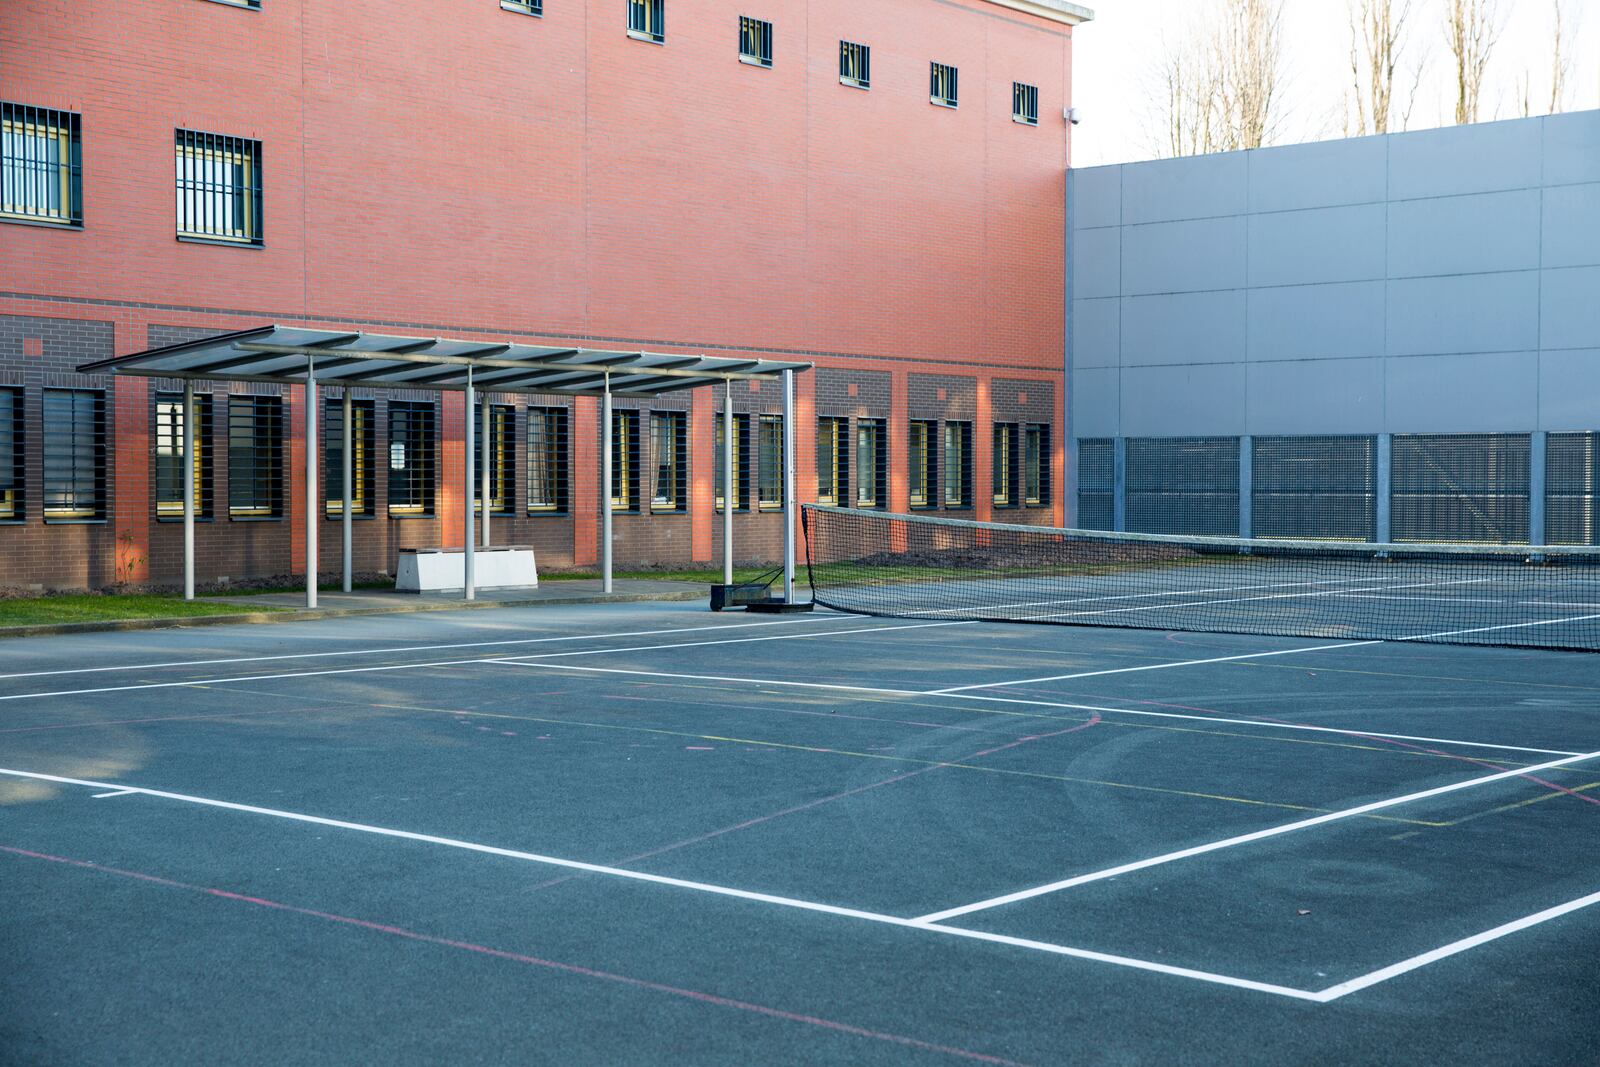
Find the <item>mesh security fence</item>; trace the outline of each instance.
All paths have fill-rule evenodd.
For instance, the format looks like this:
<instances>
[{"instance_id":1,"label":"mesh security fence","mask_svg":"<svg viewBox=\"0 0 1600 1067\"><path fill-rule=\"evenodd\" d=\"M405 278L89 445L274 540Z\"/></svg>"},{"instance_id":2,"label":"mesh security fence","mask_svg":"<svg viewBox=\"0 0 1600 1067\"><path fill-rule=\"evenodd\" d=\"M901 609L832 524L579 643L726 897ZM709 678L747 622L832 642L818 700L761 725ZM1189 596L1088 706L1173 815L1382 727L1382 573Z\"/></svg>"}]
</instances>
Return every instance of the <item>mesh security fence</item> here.
<instances>
[{"instance_id":1,"label":"mesh security fence","mask_svg":"<svg viewBox=\"0 0 1600 1067\"><path fill-rule=\"evenodd\" d=\"M1239 532L1239 439L1235 437L1190 437L1182 438L1129 438L1126 443L1126 526L1131 531L1162 534L1235 535Z\"/></svg>"},{"instance_id":2,"label":"mesh security fence","mask_svg":"<svg viewBox=\"0 0 1600 1067\"><path fill-rule=\"evenodd\" d=\"M1121 534L1008 525L808 506L802 511L811 584L817 604L852 613L924 619L962 619L1296 636L1356 640L1396 640L1500 645L1600 651L1600 552L1594 549L1374 544Z\"/></svg>"},{"instance_id":3,"label":"mesh security fence","mask_svg":"<svg viewBox=\"0 0 1600 1067\"><path fill-rule=\"evenodd\" d=\"M1114 441L1108 438L1081 439L1078 444L1078 526L1087 529L1109 530L1114 528L1115 514L1115 478Z\"/></svg>"},{"instance_id":4,"label":"mesh security fence","mask_svg":"<svg viewBox=\"0 0 1600 1067\"><path fill-rule=\"evenodd\" d=\"M1530 436L1526 434L1418 434L1392 437L1392 538L1398 542L1525 544L1529 541Z\"/></svg>"},{"instance_id":5,"label":"mesh security fence","mask_svg":"<svg viewBox=\"0 0 1600 1067\"><path fill-rule=\"evenodd\" d=\"M1252 443L1252 531L1257 537L1347 540L1373 540L1376 536L1376 440L1373 436L1256 436Z\"/></svg>"},{"instance_id":6,"label":"mesh security fence","mask_svg":"<svg viewBox=\"0 0 1600 1067\"><path fill-rule=\"evenodd\" d=\"M1589 432L1573 433L1550 433L1546 439L1546 542L1557 545L1600 545L1600 434Z\"/></svg>"}]
</instances>

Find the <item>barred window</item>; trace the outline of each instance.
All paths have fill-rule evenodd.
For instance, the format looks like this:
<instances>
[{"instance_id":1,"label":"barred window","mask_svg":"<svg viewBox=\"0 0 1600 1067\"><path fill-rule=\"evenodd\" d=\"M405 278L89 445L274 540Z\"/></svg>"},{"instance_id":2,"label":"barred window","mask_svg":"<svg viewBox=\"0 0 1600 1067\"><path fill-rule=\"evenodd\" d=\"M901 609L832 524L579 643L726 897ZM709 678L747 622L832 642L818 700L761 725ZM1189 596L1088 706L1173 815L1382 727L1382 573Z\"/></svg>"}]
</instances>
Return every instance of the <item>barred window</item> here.
<instances>
[{"instance_id":1,"label":"barred window","mask_svg":"<svg viewBox=\"0 0 1600 1067\"><path fill-rule=\"evenodd\" d=\"M375 401L368 399L352 399L351 404L351 510L354 517L371 517L375 515ZM323 481L326 516L331 519L342 518L344 494L344 467L343 398L329 398L324 401L323 440Z\"/></svg>"},{"instance_id":2,"label":"barred window","mask_svg":"<svg viewBox=\"0 0 1600 1067\"><path fill-rule=\"evenodd\" d=\"M81 154L80 116L73 113L0 101L0 217L76 227L82 225Z\"/></svg>"},{"instance_id":3,"label":"barred window","mask_svg":"<svg viewBox=\"0 0 1600 1067\"><path fill-rule=\"evenodd\" d=\"M936 483L933 443L937 430L937 423L923 420L914 420L909 424L908 447L909 505L915 509L934 506L933 487Z\"/></svg>"},{"instance_id":4,"label":"barred window","mask_svg":"<svg viewBox=\"0 0 1600 1067\"><path fill-rule=\"evenodd\" d=\"M859 419L856 430L856 467L857 473L855 503L858 508L876 508L886 505L887 475L887 445L883 419Z\"/></svg>"},{"instance_id":5,"label":"barred window","mask_svg":"<svg viewBox=\"0 0 1600 1067\"><path fill-rule=\"evenodd\" d=\"M43 394L43 430L44 517L46 521L68 521L103 520L106 516L106 410L104 393L97 390L46 390Z\"/></svg>"},{"instance_id":6,"label":"barred window","mask_svg":"<svg viewBox=\"0 0 1600 1067\"><path fill-rule=\"evenodd\" d=\"M870 88L870 46L840 40L840 53L839 80L843 84L864 89Z\"/></svg>"},{"instance_id":7,"label":"barred window","mask_svg":"<svg viewBox=\"0 0 1600 1067\"><path fill-rule=\"evenodd\" d=\"M537 16L542 16L542 0L500 0L500 5L503 9L520 13Z\"/></svg>"},{"instance_id":8,"label":"barred window","mask_svg":"<svg viewBox=\"0 0 1600 1067\"><path fill-rule=\"evenodd\" d=\"M970 422L953 421L945 423L944 446L944 507L953 509L970 508L972 504L972 475L971 458L972 426Z\"/></svg>"},{"instance_id":9,"label":"barred window","mask_svg":"<svg viewBox=\"0 0 1600 1067\"><path fill-rule=\"evenodd\" d=\"M652 445L654 469L654 481L651 505L653 512L681 512L687 510L688 443L687 438L687 416L685 412L656 412L652 414Z\"/></svg>"},{"instance_id":10,"label":"barred window","mask_svg":"<svg viewBox=\"0 0 1600 1067\"><path fill-rule=\"evenodd\" d=\"M529 407L528 412L528 465L527 510L531 513L554 513L567 511L568 481L568 413L566 407Z\"/></svg>"},{"instance_id":11,"label":"barred window","mask_svg":"<svg viewBox=\"0 0 1600 1067\"><path fill-rule=\"evenodd\" d=\"M628 34L636 38L659 43L664 40L664 0L628 0Z\"/></svg>"},{"instance_id":12,"label":"barred window","mask_svg":"<svg viewBox=\"0 0 1600 1067\"><path fill-rule=\"evenodd\" d=\"M24 397L22 388L0 388L0 521L12 522L24 519L25 456L24 451Z\"/></svg>"},{"instance_id":13,"label":"barred window","mask_svg":"<svg viewBox=\"0 0 1600 1067\"><path fill-rule=\"evenodd\" d=\"M1024 505L1030 507L1042 507L1050 504L1050 461L1049 426L1041 424L1031 424L1025 427L1023 435L1023 489Z\"/></svg>"},{"instance_id":14,"label":"barred window","mask_svg":"<svg viewBox=\"0 0 1600 1067\"><path fill-rule=\"evenodd\" d=\"M489 470L491 515L509 515L515 512L513 495L515 476L515 410L514 406L490 404L489 446L490 456ZM483 471L475 470L473 491L475 513L482 513L482 485ZM474 407L475 432L481 434L483 423L483 404L480 400ZM475 439L475 447L479 450L474 459L475 464L481 463L483 443L481 439Z\"/></svg>"},{"instance_id":15,"label":"barred window","mask_svg":"<svg viewBox=\"0 0 1600 1067\"><path fill-rule=\"evenodd\" d=\"M937 105L954 108L958 106L958 71L954 66L933 62L930 68L930 102Z\"/></svg>"},{"instance_id":16,"label":"barred window","mask_svg":"<svg viewBox=\"0 0 1600 1067\"><path fill-rule=\"evenodd\" d=\"M817 421L817 504L838 505L848 500L849 473L848 419L836 417L819 417Z\"/></svg>"},{"instance_id":17,"label":"barred window","mask_svg":"<svg viewBox=\"0 0 1600 1067\"><path fill-rule=\"evenodd\" d=\"M236 519L280 518L283 513L283 460L284 414L280 396L230 396L228 408L228 488L230 517Z\"/></svg>"},{"instance_id":18,"label":"barred window","mask_svg":"<svg viewBox=\"0 0 1600 1067\"><path fill-rule=\"evenodd\" d=\"M735 511L749 511L749 490L748 473L751 467L749 414L734 414L735 447L733 457L733 506ZM715 481L714 490L716 511L722 511L724 506L724 438L723 415L720 411L715 417Z\"/></svg>"},{"instance_id":19,"label":"barred window","mask_svg":"<svg viewBox=\"0 0 1600 1067\"><path fill-rule=\"evenodd\" d=\"M617 410L612 411L611 468L612 477L611 496L612 511L635 512L639 511L640 489L640 413L635 410Z\"/></svg>"},{"instance_id":20,"label":"barred window","mask_svg":"<svg viewBox=\"0 0 1600 1067\"><path fill-rule=\"evenodd\" d=\"M739 16L739 55L742 62L765 67L772 67L772 23L745 16Z\"/></svg>"},{"instance_id":21,"label":"barred window","mask_svg":"<svg viewBox=\"0 0 1600 1067\"><path fill-rule=\"evenodd\" d=\"M184 401L182 393L160 392L155 395L155 454L156 514L158 519L182 518L184 510ZM211 519L213 509L212 400L211 395L197 392L194 397L195 418L194 451L194 513L197 518Z\"/></svg>"},{"instance_id":22,"label":"barred window","mask_svg":"<svg viewBox=\"0 0 1600 1067\"><path fill-rule=\"evenodd\" d=\"M783 416L763 414L759 418L758 431L759 435L758 507L769 510L780 509L784 502Z\"/></svg>"},{"instance_id":23,"label":"barred window","mask_svg":"<svg viewBox=\"0 0 1600 1067\"><path fill-rule=\"evenodd\" d=\"M1018 123L1037 126L1038 121L1038 88L1022 83L1013 83L1013 120Z\"/></svg>"},{"instance_id":24,"label":"barred window","mask_svg":"<svg viewBox=\"0 0 1600 1067\"><path fill-rule=\"evenodd\" d=\"M177 234L180 238L252 245L262 245L262 173L260 141L181 129L175 132Z\"/></svg>"},{"instance_id":25,"label":"barred window","mask_svg":"<svg viewBox=\"0 0 1600 1067\"><path fill-rule=\"evenodd\" d=\"M388 511L391 517L431 516L434 512L437 444L435 406L431 401L391 401L388 405Z\"/></svg>"},{"instance_id":26,"label":"barred window","mask_svg":"<svg viewBox=\"0 0 1600 1067\"><path fill-rule=\"evenodd\" d=\"M1015 464L1018 429L1016 424L998 423L993 425L993 442L991 460L992 486L992 502L994 506L1005 507L1016 506L1015 478L1016 474Z\"/></svg>"}]
</instances>

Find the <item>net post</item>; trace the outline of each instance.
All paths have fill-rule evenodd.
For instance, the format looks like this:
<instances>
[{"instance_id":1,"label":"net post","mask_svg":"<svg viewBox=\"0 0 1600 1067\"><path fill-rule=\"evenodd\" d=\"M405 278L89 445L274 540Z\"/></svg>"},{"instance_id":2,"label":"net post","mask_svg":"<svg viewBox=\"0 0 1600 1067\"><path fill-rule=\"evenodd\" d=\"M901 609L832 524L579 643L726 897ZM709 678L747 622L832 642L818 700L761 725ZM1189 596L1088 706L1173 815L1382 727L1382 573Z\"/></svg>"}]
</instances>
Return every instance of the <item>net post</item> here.
<instances>
[{"instance_id":1,"label":"net post","mask_svg":"<svg viewBox=\"0 0 1600 1067\"><path fill-rule=\"evenodd\" d=\"M318 501L317 434L317 409L319 405L319 394L315 368L315 357L308 354L306 367L304 440L305 446L305 509L306 603L308 608L317 608L318 584L317 505Z\"/></svg>"},{"instance_id":2,"label":"net post","mask_svg":"<svg viewBox=\"0 0 1600 1067\"><path fill-rule=\"evenodd\" d=\"M194 512L195 470L194 392L192 379L185 379L183 406L183 543L184 599L191 602L195 597L195 516Z\"/></svg>"},{"instance_id":3,"label":"net post","mask_svg":"<svg viewBox=\"0 0 1600 1067\"><path fill-rule=\"evenodd\" d=\"M1529 543L1534 546L1543 546L1547 544L1546 496L1547 486L1547 434L1543 431L1535 431L1530 436L1529 530Z\"/></svg>"},{"instance_id":4,"label":"net post","mask_svg":"<svg viewBox=\"0 0 1600 1067\"><path fill-rule=\"evenodd\" d=\"M1126 531L1126 437L1118 436L1113 439L1113 462L1114 466L1113 483L1113 530L1117 532Z\"/></svg>"},{"instance_id":5,"label":"net post","mask_svg":"<svg viewBox=\"0 0 1600 1067\"><path fill-rule=\"evenodd\" d=\"M1381 433L1377 435L1376 450L1376 498L1375 533L1376 541L1381 544L1392 544L1391 525L1392 470L1392 434Z\"/></svg>"},{"instance_id":6,"label":"net post","mask_svg":"<svg viewBox=\"0 0 1600 1067\"><path fill-rule=\"evenodd\" d=\"M475 427L474 414L475 392L472 376L472 366L469 362L464 397L465 416L464 421L464 501L463 505L464 599L471 602L476 599L475 580L475 519L474 496Z\"/></svg>"},{"instance_id":7,"label":"net post","mask_svg":"<svg viewBox=\"0 0 1600 1067\"><path fill-rule=\"evenodd\" d=\"M1249 539L1253 537L1253 435L1244 435L1239 438L1238 478L1238 537Z\"/></svg>"},{"instance_id":8,"label":"net post","mask_svg":"<svg viewBox=\"0 0 1600 1067\"><path fill-rule=\"evenodd\" d=\"M795 562L794 467L794 371L785 368L782 373L783 430L782 453L783 518L784 526L783 551L783 597L785 603L792 603L794 599Z\"/></svg>"}]
</instances>

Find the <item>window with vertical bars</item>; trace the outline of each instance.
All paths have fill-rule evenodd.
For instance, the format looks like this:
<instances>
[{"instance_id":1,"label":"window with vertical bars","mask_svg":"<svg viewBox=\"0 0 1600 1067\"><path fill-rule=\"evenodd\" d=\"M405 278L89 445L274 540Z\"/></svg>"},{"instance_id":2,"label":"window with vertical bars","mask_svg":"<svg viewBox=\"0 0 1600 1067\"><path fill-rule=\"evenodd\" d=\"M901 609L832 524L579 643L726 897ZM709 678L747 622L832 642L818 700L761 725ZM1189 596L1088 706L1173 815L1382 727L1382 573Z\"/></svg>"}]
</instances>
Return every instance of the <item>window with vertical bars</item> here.
<instances>
[{"instance_id":1,"label":"window with vertical bars","mask_svg":"<svg viewBox=\"0 0 1600 1067\"><path fill-rule=\"evenodd\" d=\"M1047 424L1028 424L1023 431L1023 467L1022 476L1024 505L1028 507L1044 507L1050 505L1050 431Z\"/></svg>"},{"instance_id":2,"label":"window with vertical bars","mask_svg":"<svg viewBox=\"0 0 1600 1067\"><path fill-rule=\"evenodd\" d=\"M157 392L155 396L155 495L156 516L160 520L182 519L184 511L184 394L180 392ZM194 448L194 514L196 518L211 519L213 510L214 482L212 448L213 431L212 396L197 392L194 397L195 421Z\"/></svg>"},{"instance_id":3,"label":"window with vertical bars","mask_svg":"<svg viewBox=\"0 0 1600 1067\"><path fill-rule=\"evenodd\" d=\"M0 522L14 522L25 518L24 396L22 388L0 388Z\"/></svg>"},{"instance_id":4,"label":"window with vertical bars","mask_svg":"<svg viewBox=\"0 0 1600 1067\"><path fill-rule=\"evenodd\" d=\"M865 89L870 88L870 46L841 40L840 51L839 80L844 85Z\"/></svg>"},{"instance_id":5,"label":"window with vertical bars","mask_svg":"<svg viewBox=\"0 0 1600 1067\"><path fill-rule=\"evenodd\" d=\"M750 416L746 414L735 414L734 419L735 446L733 454L733 506L735 511L748 511L750 507L750 497L748 475L752 466L750 450ZM724 437L723 414L719 411L715 417L715 476L714 489L716 510L720 512L724 506Z\"/></svg>"},{"instance_id":6,"label":"window with vertical bars","mask_svg":"<svg viewBox=\"0 0 1600 1067\"><path fill-rule=\"evenodd\" d=\"M972 423L963 421L948 421L944 428L943 506L948 509L967 509L972 507L973 500L972 481Z\"/></svg>"},{"instance_id":7,"label":"window with vertical bars","mask_svg":"<svg viewBox=\"0 0 1600 1067\"><path fill-rule=\"evenodd\" d=\"M611 507L613 511L634 512L639 511L641 460L640 413L636 410L613 409L611 432Z\"/></svg>"},{"instance_id":8,"label":"window with vertical bars","mask_svg":"<svg viewBox=\"0 0 1600 1067\"><path fill-rule=\"evenodd\" d=\"M774 414L764 414L759 417L758 432L758 507L768 510L780 509L784 502L783 416Z\"/></svg>"},{"instance_id":9,"label":"window with vertical bars","mask_svg":"<svg viewBox=\"0 0 1600 1067\"><path fill-rule=\"evenodd\" d=\"M935 488L937 484L936 459L934 444L937 434L937 422L922 420L911 420L908 430L908 446L909 506L913 508L928 508L936 506Z\"/></svg>"},{"instance_id":10,"label":"window with vertical bars","mask_svg":"<svg viewBox=\"0 0 1600 1067\"><path fill-rule=\"evenodd\" d=\"M375 400L351 398L351 509L353 517L371 517L375 515ZM342 519L344 494L344 436L343 397L325 399L322 437L323 447L323 484L326 516L331 519Z\"/></svg>"},{"instance_id":11,"label":"window with vertical bars","mask_svg":"<svg viewBox=\"0 0 1600 1067\"><path fill-rule=\"evenodd\" d=\"M740 15L739 22L739 53L741 61L754 65L771 68L773 55L772 43L773 29L771 22Z\"/></svg>"},{"instance_id":12,"label":"window with vertical bars","mask_svg":"<svg viewBox=\"0 0 1600 1067\"><path fill-rule=\"evenodd\" d=\"M230 517L236 519L280 518L283 513L284 490L283 475L284 410L281 397L269 395L229 396L228 405L228 492Z\"/></svg>"},{"instance_id":13,"label":"window with vertical bars","mask_svg":"<svg viewBox=\"0 0 1600 1067\"><path fill-rule=\"evenodd\" d=\"M817 504L841 506L849 501L849 430L847 418L823 416L817 419Z\"/></svg>"},{"instance_id":14,"label":"window with vertical bars","mask_svg":"<svg viewBox=\"0 0 1600 1067\"><path fill-rule=\"evenodd\" d=\"M527 429L528 465L527 508L529 513L543 514L564 513L568 508L568 410L564 407L529 407Z\"/></svg>"},{"instance_id":15,"label":"window with vertical bars","mask_svg":"<svg viewBox=\"0 0 1600 1067\"><path fill-rule=\"evenodd\" d=\"M884 419L858 419L856 426L856 448L855 452L856 482L855 506L859 508L879 508L887 505L887 444Z\"/></svg>"},{"instance_id":16,"label":"window with vertical bars","mask_svg":"<svg viewBox=\"0 0 1600 1067\"><path fill-rule=\"evenodd\" d=\"M256 140L180 129L175 132L176 213L177 235L182 238L252 245L263 244L261 143Z\"/></svg>"},{"instance_id":17,"label":"window with vertical bars","mask_svg":"<svg viewBox=\"0 0 1600 1067\"><path fill-rule=\"evenodd\" d=\"M106 409L104 393L97 390L70 390L46 389L43 393L43 513L46 521L91 521L105 519L107 499L106 468Z\"/></svg>"},{"instance_id":18,"label":"window with vertical bars","mask_svg":"<svg viewBox=\"0 0 1600 1067\"><path fill-rule=\"evenodd\" d=\"M388 479L387 502L389 516L405 518L434 515L437 443L435 405L432 401L403 401L391 400L388 405Z\"/></svg>"},{"instance_id":19,"label":"window with vertical bars","mask_svg":"<svg viewBox=\"0 0 1600 1067\"><path fill-rule=\"evenodd\" d=\"M1115 458L1114 443L1111 438L1079 439L1077 458L1078 484L1078 512L1076 524L1079 528L1094 530L1111 530L1115 523Z\"/></svg>"},{"instance_id":20,"label":"window with vertical bars","mask_svg":"<svg viewBox=\"0 0 1600 1067\"><path fill-rule=\"evenodd\" d=\"M515 473L515 407L510 405L490 404L489 453L490 515L510 515L515 513L514 493ZM474 414L475 446L477 452L473 463L482 465L483 401L475 403ZM482 513L482 486L483 472L480 466L475 468L474 485L474 508L476 513Z\"/></svg>"},{"instance_id":21,"label":"window with vertical bars","mask_svg":"<svg viewBox=\"0 0 1600 1067\"><path fill-rule=\"evenodd\" d=\"M74 113L0 101L0 217L75 227L83 224L81 179L82 173L80 117Z\"/></svg>"},{"instance_id":22,"label":"window with vertical bars","mask_svg":"<svg viewBox=\"0 0 1600 1067\"><path fill-rule=\"evenodd\" d=\"M652 457L654 474L651 507L653 512L681 512L687 510L688 443L687 438L687 414L681 411L653 412L651 417Z\"/></svg>"},{"instance_id":23,"label":"window with vertical bars","mask_svg":"<svg viewBox=\"0 0 1600 1067\"><path fill-rule=\"evenodd\" d=\"M500 6L506 10L537 16L542 16L542 0L500 0Z\"/></svg>"},{"instance_id":24,"label":"window with vertical bars","mask_svg":"<svg viewBox=\"0 0 1600 1067\"><path fill-rule=\"evenodd\" d=\"M930 64L930 102L937 105L954 108L958 106L958 70L953 66L935 62Z\"/></svg>"},{"instance_id":25,"label":"window with vertical bars","mask_svg":"<svg viewBox=\"0 0 1600 1067\"><path fill-rule=\"evenodd\" d=\"M659 43L664 40L664 0L627 0L628 8L628 32L630 36Z\"/></svg>"},{"instance_id":26,"label":"window with vertical bars","mask_svg":"<svg viewBox=\"0 0 1600 1067\"><path fill-rule=\"evenodd\" d=\"M1038 122L1038 91L1037 87L1021 83L1013 83L1013 120L1017 123L1036 126Z\"/></svg>"},{"instance_id":27,"label":"window with vertical bars","mask_svg":"<svg viewBox=\"0 0 1600 1067\"><path fill-rule=\"evenodd\" d=\"M1011 423L997 423L993 425L991 461L992 504L997 507L1013 507L1017 505L1017 462L1018 425Z\"/></svg>"}]
</instances>

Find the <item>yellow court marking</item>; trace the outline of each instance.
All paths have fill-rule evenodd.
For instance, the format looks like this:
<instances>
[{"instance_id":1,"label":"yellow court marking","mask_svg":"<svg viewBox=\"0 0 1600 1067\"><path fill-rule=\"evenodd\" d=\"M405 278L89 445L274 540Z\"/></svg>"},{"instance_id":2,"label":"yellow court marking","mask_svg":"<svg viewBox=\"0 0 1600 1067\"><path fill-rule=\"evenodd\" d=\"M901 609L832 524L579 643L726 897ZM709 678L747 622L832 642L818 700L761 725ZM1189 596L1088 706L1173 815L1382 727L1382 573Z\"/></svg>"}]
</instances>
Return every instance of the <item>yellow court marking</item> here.
<instances>
[{"instance_id":1,"label":"yellow court marking","mask_svg":"<svg viewBox=\"0 0 1600 1067\"><path fill-rule=\"evenodd\" d=\"M1565 797L1566 793L1559 791L1546 791L1541 795L1502 805L1443 823L1442 827L1453 827L1494 815L1505 813L1547 801ZM1568 787L1573 793L1583 793L1600 787L1600 780L1578 786Z\"/></svg>"}]
</instances>

